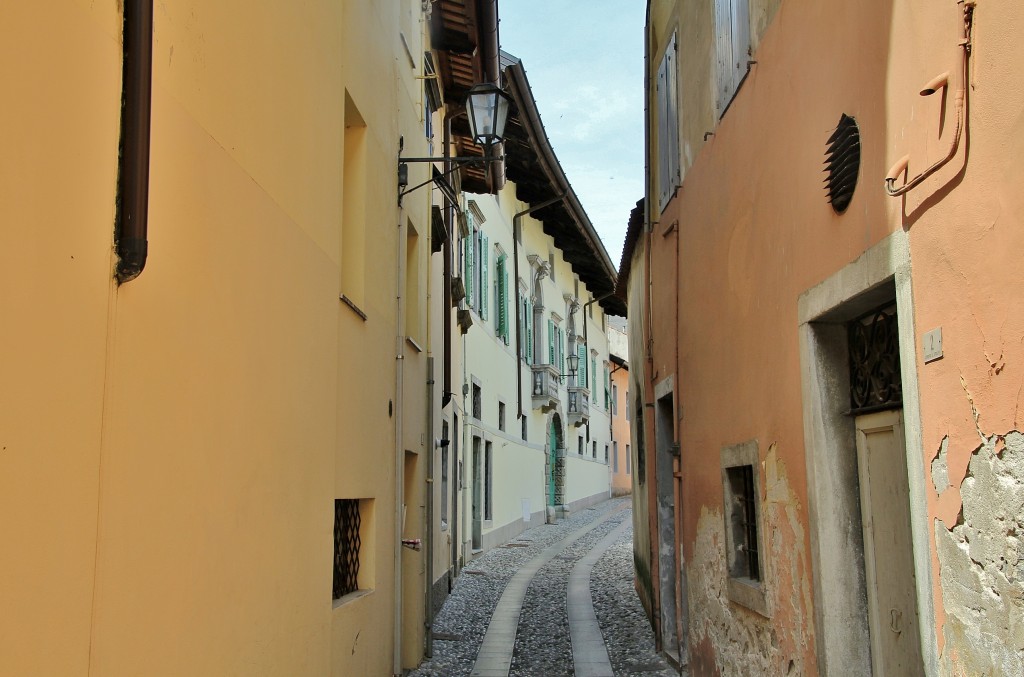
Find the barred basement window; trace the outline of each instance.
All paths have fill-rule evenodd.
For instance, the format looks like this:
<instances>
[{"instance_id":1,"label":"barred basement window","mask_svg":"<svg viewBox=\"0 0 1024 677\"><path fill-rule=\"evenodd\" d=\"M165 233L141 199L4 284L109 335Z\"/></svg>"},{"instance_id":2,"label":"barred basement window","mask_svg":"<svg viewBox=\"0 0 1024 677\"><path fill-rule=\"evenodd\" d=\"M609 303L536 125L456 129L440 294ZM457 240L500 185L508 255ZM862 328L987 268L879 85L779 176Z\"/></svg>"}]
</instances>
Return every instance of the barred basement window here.
<instances>
[{"instance_id":1,"label":"barred basement window","mask_svg":"<svg viewBox=\"0 0 1024 677\"><path fill-rule=\"evenodd\" d=\"M745 465L726 469L730 495L730 519L734 541L733 545L734 555L731 562L730 575L739 578L748 578L755 581L760 580L760 572L759 555L757 547L757 524L755 504L755 493L753 477L753 466Z\"/></svg>"},{"instance_id":2,"label":"barred basement window","mask_svg":"<svg viewBox=\"0 0 1024 677\"><path fill-rule=\"evenodd\" d=\"M759 524L760 511L759 472L760 462L757 440L752 440L740 444L724 447L721 452L725 528L726 536L725 542L728 573L727 587L729 599L765 616L770 615L764 583L765 579L764 561L761 556L763 549L763 537Z\"/></svg>"},{"instance_id":3,"label":"barred basement window","mask_svg":"<svg viewBox=\"0 0 1024 677\"><path fill-rule=\"evenodd\" d=\"M335 499L334 541L333 598L336 600L358 589L358 578L361 540L360 535L361 520L358 499Z\"/></svg>"}]
</instances>

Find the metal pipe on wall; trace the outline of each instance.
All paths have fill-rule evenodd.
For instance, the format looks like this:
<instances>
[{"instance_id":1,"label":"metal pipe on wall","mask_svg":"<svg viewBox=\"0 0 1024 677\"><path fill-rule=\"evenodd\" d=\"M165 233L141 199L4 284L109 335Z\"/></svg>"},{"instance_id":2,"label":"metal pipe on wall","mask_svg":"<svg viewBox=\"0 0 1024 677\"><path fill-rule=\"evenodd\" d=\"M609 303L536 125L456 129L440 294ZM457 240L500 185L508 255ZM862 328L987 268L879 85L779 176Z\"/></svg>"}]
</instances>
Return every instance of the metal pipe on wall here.
<instances>
[{"instance_id":1,"label":"metal pipe on wall","mask_svg":"<svg viewBox=\"0 0 1024 677\"><path fill-rule=\"evenodd\" d=\"M125 0L123 16L123 81L121 142L118 181L118 206L115 227L115 246L118 258L116 275L119 285L134 279L144 270L148 253L147 242L151 123L153 27L153 0Z\"/></svg>"}]
</instances>

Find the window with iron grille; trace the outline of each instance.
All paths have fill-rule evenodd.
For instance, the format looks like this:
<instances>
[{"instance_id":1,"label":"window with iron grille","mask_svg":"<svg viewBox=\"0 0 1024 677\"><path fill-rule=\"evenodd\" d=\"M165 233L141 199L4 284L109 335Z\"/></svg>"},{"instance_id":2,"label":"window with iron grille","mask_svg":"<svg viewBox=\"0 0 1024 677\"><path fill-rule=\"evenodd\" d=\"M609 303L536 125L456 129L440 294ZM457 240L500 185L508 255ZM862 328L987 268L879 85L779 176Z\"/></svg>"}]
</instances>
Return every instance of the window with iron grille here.
<instances>
[{"instance_id":1,"label":"window with iron grille","mask_svg":"<svg viewBox=\"0 0 1024 677\"><path fill-rule=\"evenodd\" d=\"M748 578L755 581L760 580L759 552L757 546L757 526L753 467L749 465L727 468L726 472L730 495L729 516L733 540L733 551L730 563L730 575L737 578Z\"/></svg>"},{"instance_id":2,"label":"window with iron grille","mask_svg":"<svg viewBox=\"0 0 1024 677\"><path fill-rule=\"evenodd\" d=\"M335 499L334 539L333 596L336 600L358 589L358 579L361 541L360 536L361 520L358 499Z\"/></svg>"},{"instance_id":3,"label":"window with iron grille","mask_svg":"<svg viewBox=\"0 0 1024 677\"><path fill-rule=\"evenodd\" d=\"M902 386L899 347L898 319L895 305L873 311L847 325L850 378L850 414L859 414L902 407Z\"/></svg>"},{"instance_id":4,"label":"window with iron grille","mask_svg":"<svg viewBox=\"0 0 1024 677\"><path fill-rule=\"evenodd\" d=\"M729 599L765 616L769 616L768 597L764 584L765 570L763 556L763 535L760 528L760 483L759 474L760 460L757 440L751 440L743 443L723 447L721 453L724 510L726 555L728 574L727 586Z\"/></svg>"},{"instance_id":5,"label":"window with iron grille","mask_svg":"<svg viewBox=\"0 0 1024 677\"><path fill-rule=\"evenodd\" d=\"M473 417L479 420L482 418L482 393L481 386L474 383L472 387L472 411Z\"/></svg>"}]
</instances>

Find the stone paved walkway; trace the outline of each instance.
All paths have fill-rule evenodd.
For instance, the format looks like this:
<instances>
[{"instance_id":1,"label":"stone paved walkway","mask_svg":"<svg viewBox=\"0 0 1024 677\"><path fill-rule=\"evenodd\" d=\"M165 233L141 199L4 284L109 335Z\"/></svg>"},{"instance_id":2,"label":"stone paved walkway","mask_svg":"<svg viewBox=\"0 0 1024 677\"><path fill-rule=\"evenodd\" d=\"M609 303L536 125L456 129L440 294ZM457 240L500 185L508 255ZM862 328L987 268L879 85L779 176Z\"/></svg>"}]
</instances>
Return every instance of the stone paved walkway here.
<instances>
[{"instance_id":1,"label":"stone paved walkway","mask_svg":"<svg viewBox=\"0 0 1024 677\"><path fill-rule=\"evenodd\" d=\"M551 676L610 677L614 675L674 676L678 675L653 650L653 638L632 585L631 514L628 498L611 500L570 517L556 525L542 525L524 532L515 542L494 549L467 566L434 624L434 656L412 673L416 676L437 675L496 677L536 675Z\"/></svg>"}]
</instances>

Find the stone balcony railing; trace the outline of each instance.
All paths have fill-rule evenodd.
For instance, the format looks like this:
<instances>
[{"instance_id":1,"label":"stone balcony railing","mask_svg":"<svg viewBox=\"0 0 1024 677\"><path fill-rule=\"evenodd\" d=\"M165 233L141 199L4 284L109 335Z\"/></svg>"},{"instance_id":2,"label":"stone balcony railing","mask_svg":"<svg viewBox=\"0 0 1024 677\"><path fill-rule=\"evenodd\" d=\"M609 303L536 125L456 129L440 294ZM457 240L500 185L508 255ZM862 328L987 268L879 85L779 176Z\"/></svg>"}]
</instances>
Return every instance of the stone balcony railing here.
<instances>
[{"instance_id":1,"label":"stone balcony railing","mask_svg":"<svg viewBox=\"0 0 1024 677\"><path fill-rule=\"evenodd\" d=\"M546 412L556 407L558 403L558 392L560 380L559 372L554 365L544 364L536 364L532 366L531 396L534 407Z\"/></svg>"},{"instance_id":2,"label":"stone balcony railing","mask_svg":"<svg viewBox=\"0 0 1024 677\"><path fill-rule=\"evenodd\" d=\"M568 391L568 420L569 424L579 427L589 423L589 388L569 386Z\"/></svg>"}]
</instances>

